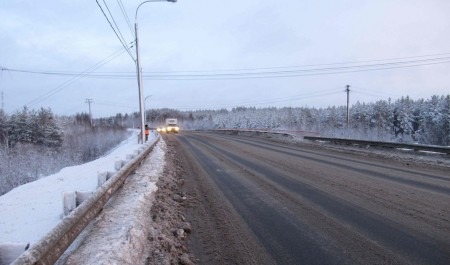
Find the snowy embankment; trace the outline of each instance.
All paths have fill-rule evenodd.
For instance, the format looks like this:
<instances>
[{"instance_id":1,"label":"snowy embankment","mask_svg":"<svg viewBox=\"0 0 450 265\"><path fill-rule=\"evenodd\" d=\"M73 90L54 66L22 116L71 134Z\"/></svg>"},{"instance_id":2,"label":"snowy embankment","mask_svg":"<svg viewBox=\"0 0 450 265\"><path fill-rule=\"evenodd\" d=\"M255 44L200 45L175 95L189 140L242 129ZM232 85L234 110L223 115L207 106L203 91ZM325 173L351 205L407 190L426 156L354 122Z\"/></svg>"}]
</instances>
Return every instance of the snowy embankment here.
<instances>
[{"instance_id":1,"label":"snowy embankment","mask_svg":"<svg viewBox=\"0 0 450 265\"><path fill-rule=\"evenodd\" d=\"M132 133L134 134L106 155L96 160L82 165L65 168L58 173L42 178L36 181L21 186L14 189L0 197L0 244L21 243L28 243L32 244L38 241L52 229L62 220L63 210L62 193L69 191L95 191L98 183L98 172L110 172L115 171L115 161L122 160L126 160L127 155L133 154L141 145L137 143L136 131ZM149 142L155 142L157 134L151 134L149 138Z\"/></svg>"},{"instance_id":2,"label":"snowy embankment","mask_svg":"<svg viewBox=\"0 0 450 265\"><path fill-rule=\"evenodd\" d=\"M114 196L105 206L96 218L85 230L80 237L76 240L67 253L67 257L63 257L60 264L72 265L91 264L105 265L140 264L144 264L149 245L148 236L152 228L149 224L153 222L150 210L155 199L155 193L157 189L156 183L162 174L164 167L164 158L166 146L162 139L155 146L152 151L137 170L127 178L122 188L118 190ZM76 249L72 253L72 249Z\"/></svg>"}]
</instances>

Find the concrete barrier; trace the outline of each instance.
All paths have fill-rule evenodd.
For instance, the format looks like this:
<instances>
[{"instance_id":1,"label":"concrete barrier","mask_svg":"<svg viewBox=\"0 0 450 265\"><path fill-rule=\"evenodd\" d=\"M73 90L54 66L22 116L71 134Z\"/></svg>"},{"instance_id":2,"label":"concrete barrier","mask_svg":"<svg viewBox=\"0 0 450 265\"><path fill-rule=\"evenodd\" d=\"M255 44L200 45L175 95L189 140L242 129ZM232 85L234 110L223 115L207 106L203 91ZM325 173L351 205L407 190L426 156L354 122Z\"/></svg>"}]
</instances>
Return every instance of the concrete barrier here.
<instances>
[{"instance_id":1,"label":"concrete barrier","mask_svg":"<svg viewBox=\"0 0 450 265\"><path fill-rule=\"evenodd\" d=\"M63 217L64 217L70 214L75 208L79 206L90 197L93 193L92 191L70 191L68 192L64 192L63 195Z\"/></svg>"},{"instance_id":2,"label":"concrete barrier","mask_svg":"<svg viewBox=\"0 0 450 265\"><path fill-rule=\"evenodd\" d=\"M135 171L135 170L151 151L160 138L158 138L153 145L146 145L143 151L135 158L122 168L110 179L96 190L86 201L76 208L68 215L54 228L50 232L13 262L12 265L54 264L81 232L92 220L104 206L116 191L120 188L127 177Z\"/></svg>"}]
</instances>

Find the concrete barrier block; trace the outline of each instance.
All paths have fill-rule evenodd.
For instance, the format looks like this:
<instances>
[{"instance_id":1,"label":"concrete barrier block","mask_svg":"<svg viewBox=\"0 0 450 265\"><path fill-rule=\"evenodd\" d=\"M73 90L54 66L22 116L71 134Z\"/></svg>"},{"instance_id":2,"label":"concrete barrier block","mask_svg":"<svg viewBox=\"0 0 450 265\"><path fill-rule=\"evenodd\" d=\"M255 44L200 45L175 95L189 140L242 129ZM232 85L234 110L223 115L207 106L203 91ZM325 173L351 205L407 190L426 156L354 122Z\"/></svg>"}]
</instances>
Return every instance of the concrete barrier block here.
<instances>
[{"instance_id":1,"label":"concrete barrier block","mask_svg":"<svg viewBox=\"0 0 450 265\"><path fill-rule=\"evenodd\" d=\"M115 161L115 170L119 171L126 163L126 161L122 160L117 160L119 161Z\"/></svg>"},{"instance_id":2,"label":"concrete barrier block","mask_svg":"<svg viewBox=\"0 0 450 265\"><path fill-rule=\"evenodd\" d=\"M101 187L107 180L107 176L108 172L98 172L97 175L98 179L98 183L97 188Z\"/></svg>"},{"instance_id":3,"label":"concrete barrier block","mask_svg":"<svg viewBox=\"0 0 450 265\"><path fill-rule=\"evenodd\" d=\"M116 173L117 172L112 171L108 171L107 174L107 180L111 179Z\"/></svg>"},{"instance_id":4,"label":"concrete barrier block","mask_svg":"<svg viewBox=\"0 0 450 265\"><path fill-rule=\"evenodd\" d=\"M77 207L83 203L85 201L91 196L92 196L93 192L91 191L76 191L76 205Z\"/></svg>"},{"instance_id":5,"label":"concrete barrier block","mask_svg":"<svg viewBox=\"0 0 450 265\"><path fill-rule=\"evenodd\" d=\"M76 208L76 192L74 191L70 191L68 192L64 192L63 195L63 215L64 217L68 215L68 214Z\"/></svg>"}]
</instances>

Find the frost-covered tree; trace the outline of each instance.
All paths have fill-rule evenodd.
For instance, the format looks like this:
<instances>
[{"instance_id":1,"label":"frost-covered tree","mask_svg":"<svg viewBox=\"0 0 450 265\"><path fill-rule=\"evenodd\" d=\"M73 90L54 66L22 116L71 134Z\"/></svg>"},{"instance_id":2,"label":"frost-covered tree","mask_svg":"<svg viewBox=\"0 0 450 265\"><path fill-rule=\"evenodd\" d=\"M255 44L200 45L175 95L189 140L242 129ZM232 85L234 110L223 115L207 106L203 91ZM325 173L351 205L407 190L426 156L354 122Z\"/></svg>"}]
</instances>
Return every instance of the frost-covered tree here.
<instances>
[{"instance_id":1,"label":"frost-covered tree","mask_svg":"<svg viewBox=\"0 0 450 265\"><path fill-rule=\"evenodd\" d=\"M4 147L8 147L9 146L8 131L8 118L4 111L2 110L0 110L0 145Z\"/></svg>"},{"instance_id":2,"label":"frost-covered tree","mask_svg":"<svg viewBox=\"0 0 450 265\"><path fill-rule=\"evenodd\" d=\"M50 109L41 108L37 113L32 113L32 125L33 143L37 145L48 147L58 147L62 145L62 136L60 128L56 124L53 113Z\"/></svg>"},{"instance_id":3,"label":"frost-covered tree","mask_svg":"<svg viewBox=\"0 0 450 265\"><path fill-rule=\"evenodd\" d=\"M450 146L450 95L447 95L443 101L442 106L442 129L443 135L442 142L441 144L445 146Z\"/></svg>"},{"instance_id":4,"label":"frost-covered tree","mask_svg":"<svg viewBox=\"0 0 450 265\"><path fill-rule=\"evenodd\" d=\"M14 146L18 143L40 145L50 147L56 147L60 146L62 142L62 138L60 130L56 124L52 113L50 109L40 109L38 112L34 111L29 111L26 107L23 110L12 115L9 120L5 122L7 129L5 135L8 135L8 141L10 146Z\"/></svg>"},{"instance_id":5,"label":"frost-covered tree","mask_svg":"<svg viewBox=\"0 0 450 265\"><path fill-rule=\"evenodd\" d=\"M449 106L450 96L442 97L434 96L429 100L424 102L421 107L421 111L419 119L418 134L419 141L426 144L449 145L449 134L450 136L449 127L450 119L449 110Z\"/></svg>"},{"instance_id":6,"label":"frost-covered tree","mask_svg":"<svg viewBox=\"0 0 450 265\"><path fill-rule=\"evenodd\" d=\"M15 187L59 171L63 167L80 164L98 158L126 138L129 134L125 129L112 125L108 125L91 128L88 120L86 125L85 115L80 115L73 117L55 117L50 109L41 109L36 111L25 108L23 110L15 113L9 117L0 111L0 136L2 148L0 148L0 196Z\"/></svg>"},{"instance_id":7,"label":"frost-covered tree","mask_svg":"<svg viewBox=\"0 0 450 265\"><path fill-rule=\"evenodd\" d=\"M412 112L413 108L413 104L412 100L408 97L402 98L396 102L396 105L394 109L393 122L392 127L396 138L403 142L408 142L413 140L414 132L413 128L413 124L414 120Z\"/></svg>"}]
</instances>

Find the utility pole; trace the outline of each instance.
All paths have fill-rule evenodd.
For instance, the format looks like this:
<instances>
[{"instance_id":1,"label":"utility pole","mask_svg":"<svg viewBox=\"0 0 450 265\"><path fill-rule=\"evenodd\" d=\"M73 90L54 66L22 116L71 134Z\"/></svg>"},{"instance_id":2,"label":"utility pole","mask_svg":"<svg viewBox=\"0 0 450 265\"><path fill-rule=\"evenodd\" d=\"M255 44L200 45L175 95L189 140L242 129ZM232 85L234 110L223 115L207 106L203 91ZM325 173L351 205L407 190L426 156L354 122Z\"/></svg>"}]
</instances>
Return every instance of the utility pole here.
<instances>
[{"instance_id":1,"label":"utility pole","mask_svg":"<svg viewBox=\"0 0 450 265\"><path fill-rule=\"evenodd\" d=\"M349 129L349 102L350 88L349 90L350 86L351 85L347 85L346 88L346 90L345 90L347 94L347 129Z\"/></svg>"},{"instance_id":2,"label":"utility pole","mask_svg":"<svg viewBox=\"0 0 450 265\"><path fill-rule=\"evenodd\" d=\"M2 90L1 95L1 110L5 111L4 110L4 94Z\"/></svg>"},{"instance_id":3,"label":"utility pole","mask_svg":"<svg viewBox=\"0 0 450 265\"><path fill-rule=\"evenodd\" d=\"M86 102L89 106L89 113L90 125L92 128L93 124L92 117L91 108L91 104L93 101L93 99L86 99L86 100L85 104Z\"/></svg>"},{"instance_id":4,"label":"utility pole","mask_svg":"<svg viewBox=\"0 0 450 265\"><path fill-rule=\"evenodd\" d=\"M139 96L140 123L140 132L139 143L145 143L145 133L144 129L145 125L145 121L144 112L145 114L144 104L145 104L143 96L142 71L142 69L140 63L139 50L138 27L138 20L137 22L138 13L139 9L143 4L151 2L161 2L165 1L174 3L178 1L176 0L148 0L140 3L136 9L135 16L135 36L136 58L136 66L138 86Z\"/></svg>"},{"instance_id":5,"label":"utility pole","mask_svg":"<svg viewBox=\"0 0 450 265\"><path fill-rule=\"evenodd\" d=\"M145 143L144 126L145 126L144 113L145 112L144 107L143 89L142 84L142 69L140 65L139 50L138 31L137 14L138 8L136 11L135 33L136 40L135 44L136 50L136 63L138 84L139 94L139 99L140 121L140 132L139 143Z\"/></svg>"}]
</instances>

